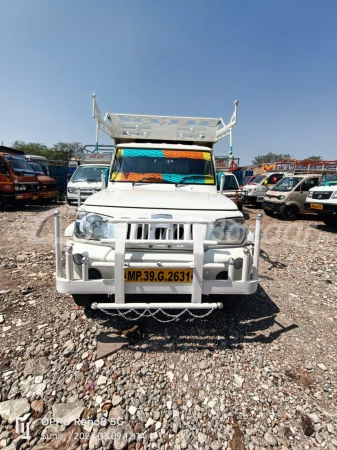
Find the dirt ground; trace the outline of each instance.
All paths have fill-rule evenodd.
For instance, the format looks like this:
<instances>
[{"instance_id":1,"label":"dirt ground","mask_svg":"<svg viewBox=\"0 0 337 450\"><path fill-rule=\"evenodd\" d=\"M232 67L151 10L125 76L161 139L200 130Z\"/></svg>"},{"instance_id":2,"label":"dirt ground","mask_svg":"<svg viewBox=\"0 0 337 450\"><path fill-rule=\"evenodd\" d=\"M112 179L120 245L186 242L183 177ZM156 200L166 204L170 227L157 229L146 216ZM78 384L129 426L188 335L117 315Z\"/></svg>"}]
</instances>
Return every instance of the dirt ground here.
<instances>
[{"instance_id":1,"label":"dirt ground","mask_svg":"<svg viewBox=\"0 0 337 450\"><path fill-rule=\"evenodd\" d=\"M239 356L233 358L227 370L233 374L245 370L245 362L252 352L255 359L260 355L266 361L272 361L273 370L286 380L286 386L281 390L290 409L283 413L283 423L292 431L293 439L276 440L279 448L336 448L337 418L337 233L316 219L315 215L303 215L295 222L286 222L277 218L263 217L262 256L260 266L260 286L258 292L250 298L245 298L231 312L214 312L206 320L196 321L186 328L180 320L166 328L166 334L173 336L167 345L173 345L175 353L181 349L194 351L200 345L204 349L212 349L218 345L219 334L224 338L223 349L229 352L236 350ZM10 360L5 366L19 371L18 367L11 363L14 359L24 360L26 347L31 343L38 329L49 323L50 328L62 311L78 311L70 296L58 294L54 286L55 269L54 248L54 210L61 210L62 229L74 220L76 208L61 204L45 207L27 207L22 210L9 210L0 213L0 315L4 318L0 326L0 361ZM238 417L242 433L242 447L233 445L235 436L220 448L273 448L272 440L265 430L260 438L256 430L256 443L248 431L249 412ZM302 412L320 414L322 426L307 434L302 420L296 416L296 408ZM151 341L154 345L165 335L162 325L151 320L144 324L146 342ZM248 393L263 395L256 379L247 375L245 388ZM254 231L256 214L262 211L252 207L243 209L248 225ZM115 322L115 327L122 329L126 322ZM199 442L200 448L217 448L203 444ZM7 400L5 388L0 401ZM83 315L78 325L84 324L86 320ZM271 431L277 436L277 430L272 426ZM98 316L97 323L101 323L102 316ZM0 374L5 370L0 364ZM331 421L333 428L326 428ZM170 358L174 360L173 349ZM142 448L162 448L150 446ZM258 431L258 418L255 426ZM280 390L273 394L279 396Z\"/></svg>"}]
</instances>

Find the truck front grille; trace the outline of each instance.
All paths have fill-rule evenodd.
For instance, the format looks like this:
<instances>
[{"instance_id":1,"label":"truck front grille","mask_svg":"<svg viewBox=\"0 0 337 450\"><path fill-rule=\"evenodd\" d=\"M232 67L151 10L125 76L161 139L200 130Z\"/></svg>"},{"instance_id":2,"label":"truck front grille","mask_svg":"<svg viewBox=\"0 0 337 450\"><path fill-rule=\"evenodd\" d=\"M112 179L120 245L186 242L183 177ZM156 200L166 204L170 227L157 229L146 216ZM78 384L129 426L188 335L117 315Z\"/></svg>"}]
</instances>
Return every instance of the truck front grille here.
<instances>
[{"instance_id":1,"label":"truck front grille","mask_svg":"<svg viewBox=\"0 0 337 450\"><path fill-rule=\"evenodd\" d=\"M52 184L52 183L50 184L42 184L42 191L46 192L47 191L53 191L57 190L57 184Z\"/></svg>"},{"instance_id":2,"label":"truck front grille","mask_svg":"<svg viewBox=\"0 0 337 450\"><path fill-rule=\"evenodd\" d=\"M322 199L320 200L329 199L331 196L332 192L330 191L319 191L317 192L313 192L313 199Z\"/></svg>"},{"instance_id":3,"label":"truck front grille","mask_svg":"<svg viewBox=\"0 0 337 450\"><path fill-rule=\"evenodd\" d=\"M23 184L26 188L25 192L28 193L33 192L37 192L39 191L39 187L38 183L31 183L33 184L25 183L19 183L19 186L23 186Z\"/></svg>"},{"instance_id":4,"label":"truck front grille","mask_svg":"<svg viewBox=\"0 0 337 450\"><path fill-rule=\"evenodd\" d=\"M168 224L163 227L157 225L149 224L129 224L128 227L127 239L137 239L142 240L146 239L167 240L186 240L193 239L193 226L190 224Z\"/></svg>"}]
</instances>

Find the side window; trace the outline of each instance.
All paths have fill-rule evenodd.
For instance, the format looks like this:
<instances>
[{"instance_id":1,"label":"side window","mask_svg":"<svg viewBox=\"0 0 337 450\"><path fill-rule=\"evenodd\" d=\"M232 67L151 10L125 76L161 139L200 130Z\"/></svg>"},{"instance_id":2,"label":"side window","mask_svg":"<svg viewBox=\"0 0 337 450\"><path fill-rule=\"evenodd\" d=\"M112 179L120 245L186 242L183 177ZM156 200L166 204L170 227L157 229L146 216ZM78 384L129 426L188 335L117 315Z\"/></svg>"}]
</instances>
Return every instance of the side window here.
<instances>
[{"instance_id":1,"label":"side window","mask_svg":"<svg viewBox=\"0 0 337 450\"><path fill-rule=\"evenodd\" d=\"M267 179L267 184L273 185L278 183L278 181L279 181L283 178L283 174L271 174Z\"/></svg>"},{"instance_id":2,"label":"side window","mask_svg":"<svg viewBox=\"0 0 337 450\"><path fill-rule=\"evenodd\" d=\"M9 170L8 171L8 167L6 163L3 158L0 157L0 173L5 175Z\"/></svg>"},{"instance_id":3,"label":"side window","mask_svg":"<svg viewBox=\"0 0 337 450\"><path fill-rule=\"evenodd\" d=\"M301 187L301 191L308 191L313 187L317 186L318 182L318 178L310 178L308 179L303 181Z\"/></svg>"}]
</instances>

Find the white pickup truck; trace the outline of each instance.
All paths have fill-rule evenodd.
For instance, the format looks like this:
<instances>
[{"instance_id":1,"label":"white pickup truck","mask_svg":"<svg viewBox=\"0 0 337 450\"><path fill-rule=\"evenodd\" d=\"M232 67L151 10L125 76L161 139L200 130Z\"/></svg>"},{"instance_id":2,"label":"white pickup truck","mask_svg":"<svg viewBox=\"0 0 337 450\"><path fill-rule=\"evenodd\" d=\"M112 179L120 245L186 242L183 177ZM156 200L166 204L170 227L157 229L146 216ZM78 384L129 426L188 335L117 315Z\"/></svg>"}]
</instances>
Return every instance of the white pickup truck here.
<instances>
[{"instance_id":1,"label":"white pickup truck","mask_svg":"<svg viewBox=\"0 0 337 450\"><path fill-rule=\"evenodd\" d=\"M62 249L59 212L55 212L56 254L56 287L59 292L71 294L78 305L95 309L122 311L129 310L197 309L208 310L222 308L227 296L234 294L252 294L257 290L261 226L261 213L257 218L255 236L246 228L243 216L234 203L223 195L224 177L218 192L213 151L213 145L220 139L231 134L237 115L237 101L234 113L227 125L220 119L177 117L139 116L107 114L103 120L94 95L94 116L97 121L97 129L105 131L115 142L115 152L111 165L107 188L90 196L77 211L76 221L67 228L65 234L67 238L64 277L62 265ZM188 294L188 301L180 302L177 294ZM164 300L162 294L169 294L169 301ZM133 301L128 294L137 294Z\"/></svg>"}]
</instances>

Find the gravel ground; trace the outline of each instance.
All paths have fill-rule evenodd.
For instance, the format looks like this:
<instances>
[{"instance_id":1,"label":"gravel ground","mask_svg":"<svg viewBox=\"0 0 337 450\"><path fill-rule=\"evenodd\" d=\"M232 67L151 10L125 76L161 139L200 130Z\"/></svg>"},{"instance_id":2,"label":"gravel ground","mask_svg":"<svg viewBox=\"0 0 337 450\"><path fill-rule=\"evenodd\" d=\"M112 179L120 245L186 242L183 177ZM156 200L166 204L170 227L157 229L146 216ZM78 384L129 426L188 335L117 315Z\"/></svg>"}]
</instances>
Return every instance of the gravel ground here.
<instances>
[{"instance_id":1,"label":"gravel ground","mask_svg":"<svg viewBox=\"0 0 337 450\"><path fill-rule=\"evenodd\" d=\"M137 322L135 329L127 332L135 324L77 308L70 296L57 294L54 287L53 224L52 214L55 208L27 208L21 211L9 210L0 214L0 447L8 450L32 448L36 450L69 449L245 449L337 449L337 308L337 234L316 220L315 216L304 216L294 224L264 216L262 248L269 256L261 260L259 291L250 298L242 298L233 309L214 312L204 320L183 316L171 323L163 324L147 318ZM127 335L130 344L107 358L97 359L97 336L107 332ZM29 439L23 439L21 431L14 426L18 416L30 424ZM64 226L73 220L75 208L60 204ZM251 230L258 210L251 208L244 210ZM64 424L52 424L52 418L62 419Z\"/></svg>"}]
</instances>

